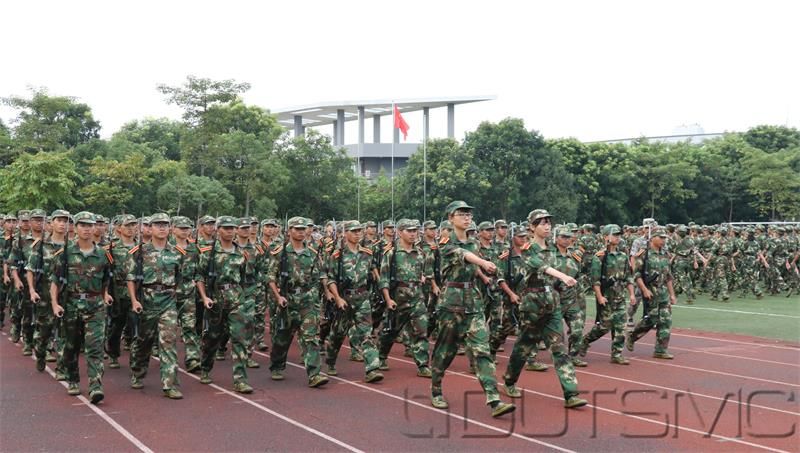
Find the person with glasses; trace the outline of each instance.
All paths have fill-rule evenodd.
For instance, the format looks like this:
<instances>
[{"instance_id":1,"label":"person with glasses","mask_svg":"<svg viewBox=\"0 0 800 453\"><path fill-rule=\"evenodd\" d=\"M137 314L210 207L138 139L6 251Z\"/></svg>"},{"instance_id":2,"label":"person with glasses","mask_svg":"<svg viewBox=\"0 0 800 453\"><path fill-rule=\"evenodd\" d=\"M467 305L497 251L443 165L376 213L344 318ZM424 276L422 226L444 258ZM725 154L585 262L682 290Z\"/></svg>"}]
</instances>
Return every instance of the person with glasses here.
<instances>
[{"instance_id":1,"label":"person with glasses","mask_svg":"<svg viewBox=\"0 0 800 453\"><path fill-rule=\"evenodd\" d=\"M622 356L622 352L624 344L624 332L626 317L626 295L633 305L636 300L633 284L633 274L626 254L618 248L621 238L621 230L617 224L611 224L603 227L603 232L605 243L605 248L597 252L591 260L591 269L590 278L596 301L596 310L595 325L583 338L579 347L580 356L585 356L590 344L602 337L610 330L612 334L611 355L611 363L623 365L628 365L629 361Z\"/></svg>"},{"instance_id":2,"label":"person with glasses","mask_svg":"<svg viewBox=\"0 0 800 453\"><path fill-rule=\"evenodd\" d=\"M513 294L512 303L519 304L520 320L520 332L512 352L504 377L506 394L512 398L520 398L523 394L516 386L526 360L530 356L539 340L543 340L545 344L550 350L565 399L565 408L576 408L588 404L586 400L579 398L578 384L572 361L567 353L563 338L562 316L558 294L553 288L553 279L557 279L564 285L570 287L575 286L577 282L574 278L559 271L555 267L554 251L546 240L550 236L552 216L545 209L535 209L528 214L528 228L533 238L529 253L522 262L522 288L519 294Z\"/></svg>"},{"instance_id":3,"label":"person with glasses","mask_svg":"<svg viewBox=\"0 0 800 453\"><path fill-rule=\"evenodd\" d=\"M465 344L475 358L477 376L486 396L487 403L492 409L492 416L497 417L513 412L516 407L512 404L502 402L496 387L495 364L489 351L489 336L485 321L481 296L475 283L475 275L479 268L488 274L494 274L497 269L495 264L478 256L478 244L467 239L466 231L472 221L472 207L463 201L453 201L447 207L445 211L453 230L448 236L443 236L439 243L441 262L442 291L437 309L438 333L431 360L432 376L432 406L439 409L446 409L450 406L443 395L442 382L445 372L452 362L460 345Z\"/></svg>"}]
</instances>

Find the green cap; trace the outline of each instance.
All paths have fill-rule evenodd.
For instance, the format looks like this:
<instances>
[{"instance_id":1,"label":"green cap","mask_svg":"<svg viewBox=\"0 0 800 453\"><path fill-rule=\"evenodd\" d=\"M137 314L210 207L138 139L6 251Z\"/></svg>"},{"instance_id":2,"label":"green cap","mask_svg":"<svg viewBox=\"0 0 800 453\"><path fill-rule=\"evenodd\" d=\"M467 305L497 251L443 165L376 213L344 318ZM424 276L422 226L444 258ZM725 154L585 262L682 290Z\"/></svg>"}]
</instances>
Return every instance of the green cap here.
<instances>
[{"instance_id":1,"label":"green cap","mask_svg":"<svg viewBox=\"0 0 800 453\"><path fill-rule=\"evenodd\" d=\"M203 225L216 222L215 218L209 215L205 215L201 217L200 218L198 222L199 225Z\"/></svg>"},{"instance_id":2,"label":"green cap","mask_svg":"<svg viewBox=\"0 0 800 453\"><path fill-rule=\"evenodd\" d=\"M133 223L138 223L138 219L134 216L130 214L124 214L120 216L119 217L119 224L125 226L123 225L135 224Z\"/></svg>"},{"instance_id":3,"label":"green cap","mask_svg":"<svg viewBox=\"0 0 800 453\"><path fill-rule=\"evenodd\" d=\"M516 226L514 230L514 236L525 237L527 237L529 233L528 232L527 228L525 228L520 226Z\"/></svg>"},{"instance_id":4,"label":"green cap","mask_svg":"<svg viewBox=\"0 0 800 453\"><path fill-rule=\"evenodd\" d=\"M423 227L426 229L436 229L436 222L432 220L428 220L423 223Z\"/></svg>"},{"instance_id":5,"label":"green cap","mask_svg":"<svg viewBox=\"0 0 800 453\"><path fill-rule=\"evenodd\" d=\"M238 223L237 227L242 228L246 227L248 229L251 225L251 218L249 217L243 217L238 220Z\"/></svg>"},{"instance_id":6,"label":"green cap","mask_svg":"<svg viewBox=\"0 0 800 453\"><path fill-rule=\"evenodd\" d=\"M548 211L543 209L535 209L528 214L527 220L530 222L545 218L552 218L552 214L551 216Z\"/></svg>"},{"instance_id":7,"label":"green cap","mask_svg":"<svg viewBox=\"0 0 800 453\"><path fill-rule=\"evenodd\" d=\"M252 225L259 225L259 221L257 217L253 216L250 216L249 218L251 226Z\"/></svg>"},{"instance_id":8,"label":"green cap","mask_svg":"<svg viewBox=\"0 0 800 453\"><path fill-rule=\"evenodd\" d=\"M601 232L604 235L618 234L622 232L621 231L620 227L616 224L608 224L603 227Z\"/></svg>"},{"instance_id":9,"label":"green cap","mask_svg":"<svg viewBox=\"0 0 800 453\"><path fill-rule=\"evenodd\" d=\"M81 223L86 224L90 224L94 225L96 223L95 216L90 212L86 211L82 211L74 215L74 223L78 224Z\"/></svg>"},{"instance_id":10,"label":"green cap","mask_svg":"<svg viewBox=\"0 0 800 453\"><path fill-rule=\"evenodd\" d=\"M568 228L573 232L577 232L580 229L576 223L574 223L570 222L565 225L564 226Z\"/></svg>"},{"instance_id":11,"label":"green cap","mask_svg":"<svg viewBox=\"0 0 800 453\"><path fill-rule=\"evenodd\" d=\"M291 228L307 228L309 225L308 219L303 217L297 216L289 219L288 220L288 227Z\"/></svg>"},{"instance_id":12,"label":"green cap","mask_svg":"<svg viewBox=\"0 0 800 453\"><path fill-rule=\"evenodd\" d=\"M187 217L183 216L178 216L173 220L173 225L178 228L190 228L194 225L192 225L192 221Z\"/></svg>"},{"instance_id":13,"label":"green cap","mask_svg":"<svg viewBox=\"0 0 800 453\"><path fill-rule=\"evenodd\" d=\"M565 226L560 226L562 227L556 228L554 233L556 237L561 236L567 237L571 238L575 236L573 232L569 227Z\"/></svg>"},{"instance_id":14,"label":"green cap","mask_svg":"<svg viewBox=\"0 0 800 453\"><path fill-rule=\"evenodd\" d=\"M582 229L587 230L594 231L595 229L595 225L590 223L589 223L582 225Z\"/></svg>"},{"instance_id":15,"label":"green cap","mask_svg":"<svg viewBox=\"0 0 800 453\"><path fill-rule=\"evenodd\" d=\"M363 230L363 226L359 221L355 220L349 220L351 221L347 221L343 222L343 227L345 231L354 231Z\"/></svg>"},{"instance_id":16,"label":"green cap","mask_svg":"<svg viewBox=\"0 0 800 453\"><path fill-rule=\"evenodd\" d=\"M261 225L262 227L267 225L274 226L279 226L277 219L271 218L267 218L269 219L264 219L261 223Z\"/></svg>"},{"instance_id":17,"label":"green cap","mask_svg":"<svg viewBox=\"0 0 800 453\"><path fill-rule=\"evenodd\" d=\"M395 226L394 222L391 220L384 220L386 221L382 222L382 228L394 228Z\"/></svg>"},{"instance_id":18,"label":"green cap","mask_svg":"<svg viewBox=\"0 0 800 453\"><path fill-rule=\"evenodd\" d=\"M220 216L217 220L217 225L220 227L238 227L240 223L239 220L231 216Z\"/></svg>"},{"instance_id":19,"label":"green cap","mask_svg":"<svg viewBox=\"0 0 800 453\"><path fill-rule=\"evenodd\" d=\"M373 221L366 221L368 222L364 223L365 228L372 227L377 227L376 223Z\"/></svg>"},{"instance_id":20,"label":"green cap","mask_svg":"<svg viewBox=\"0 0 800 453\"><path fill-rule=\"evenodd\" d=\"M484 221L479 223L478 226L478 230L481 231L496 229L493 223L488 221Z\"/></svg>"},{"instance_id":21,"label":"green cap","mask_svg":"<svg viewBox=\"0 0 800 453\"><path fill-rule=\"evenodd\" d=\"M96 223L108 223L106 218L102 215L98 214L95 214L95 219Z\"/></svg>"},{"instance_id":22,"label":"green cap","mask_svg":"<svg viewBox=\"0 0 800 453\"><path fill-rule=\"evenodd\" d=\"M156 213L150 216L150 224L155 223L167 223L169 224L171 220L169 215L165 213Z\"/></svg>"},{"instance_id":23,"label":"green cap","mask_svg":"<svg viewBox=\"0 0 800 453\"><path fill-rule=\"evenodd\" d=\"M150 225L151 223L151 219L149 216L145 216L141 218L141 221L143 225Z\"/></svg>"},{"instance_id":24,"label":"green cap","mask_svg":"<svg viewBox=\"0 0 800 453\"><path fill-rule=\"evenodd\" d=\"M46 218L47 216L46 211L43 209L38 209L38 208L30 211L29 218Z\"/></svg>"},{"instance_id":25,"label":"green cap","mask_svg":"<svg viewBox=\"0 0 800 453\"><path fill-rule=\"evenodd\" d=\"M443 220L439 226L440 229L445 229L452 230L452 225L450 221L448 220Z\"/></svg>"},{"instance_id":26,"label":"green cap","mask_svg":"<svg viewBox=\"0 0 800 453\"><path fill-rule=\"evenodd\" d=\"M459 209L466 209L470 210L475 209L466 203L466 202L459 200L449 203L445 209L445 215L449 215Z\"/></svg>"},{"instance_id":27,"label":"green cap","mask_svg":"<svg viewBox=\"0 0 800 453\"><path fill-rule=\"evenodd\" d=\"M668 237L668 234L665 228L663 227L658 226L653 228L651 234L653 236L664 237Z\"/></svg>"},{"instance_id":28,"label":"green cap","mask_svg":"<svg viewBox=\"0 0 800 453\"><path fill-rule=\"evenodd\" d=\"M66 217L67 219L70 217L70 213L68 211L60 209L56 209L51 213L50 217L54 219L54 218L61 217Z\"/></svg>"},{"instance_id":29,"label":"green cap","mask_svg":"<svg viewBox=\"0 0 800 453\"><path fill-rule=\"evenodd\" d=\"M494 222L495 229L496 228L505 227L509 227L508 226L507 222L503 219L499 219Z\"/></svg>"},{"instance_id":30,"label":"green cap","mask_svg":"<svg viewBox=\"0 0 800 453\"><path fill-rule=\"evenodd\" d=\"M25 221L30 220L30 211L28 210L19 210L17 216L18 214L18 219L21 221Z\"/></svg>"},{"instance_id":31,"label":"green cap","mask_svg":"<svg viewBox=\"0 0 800 453\"><path fill-rule=\"evenodd\" d=\"M397 224L397 228L402 231L405 230L418 230L420 226L418 220L408 219L400 219Z\"/></svg>"},{"instance_id":32,"label":"green cap","mask_svg":"<svg viewBox=\"0 0 800 453\"><path fill-rule=\"evenodd\" d=\"M6 220L17 220L17 216L13 213L9 213L3 218Z\"/></svg>"},{"instance_id":33,"label":"green cap","mask_svg":"<svg viewBox=\"0 0 800 453\"><path fill-rule=\"evenodd\" d=\"M477 231L477 225L474 223L476 222L471 222L466 231Z\"/></svg>"}]
</instances>

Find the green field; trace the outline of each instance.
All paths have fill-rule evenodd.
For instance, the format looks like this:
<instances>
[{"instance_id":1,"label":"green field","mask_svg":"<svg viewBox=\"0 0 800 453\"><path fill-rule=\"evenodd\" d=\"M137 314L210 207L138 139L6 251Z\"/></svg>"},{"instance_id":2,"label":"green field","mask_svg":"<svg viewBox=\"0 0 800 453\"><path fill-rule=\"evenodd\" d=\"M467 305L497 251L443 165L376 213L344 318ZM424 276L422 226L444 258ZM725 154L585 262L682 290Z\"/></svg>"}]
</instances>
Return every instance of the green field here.
<instances>
[{"instance_id":1,"label":"green field","mask_svg":"<svg viewBox=\"0 0 800 453\"><path fill-rule=\"evenodd\" d=\"M727 303L710 301L706 295L701 295L693 305L686 305L683 297L678 296L678 304L673 307L673 327L684 328L716 332L724 332L783 340L800 343L800 296L787 297L781 296L767 296L761 300L756 300L754 296L743 299L734 297ZM594 297L587 297L587 325L594 321ZM641 309L638 310L636 320L641 318Z\"/></svg>"}]
</instances>

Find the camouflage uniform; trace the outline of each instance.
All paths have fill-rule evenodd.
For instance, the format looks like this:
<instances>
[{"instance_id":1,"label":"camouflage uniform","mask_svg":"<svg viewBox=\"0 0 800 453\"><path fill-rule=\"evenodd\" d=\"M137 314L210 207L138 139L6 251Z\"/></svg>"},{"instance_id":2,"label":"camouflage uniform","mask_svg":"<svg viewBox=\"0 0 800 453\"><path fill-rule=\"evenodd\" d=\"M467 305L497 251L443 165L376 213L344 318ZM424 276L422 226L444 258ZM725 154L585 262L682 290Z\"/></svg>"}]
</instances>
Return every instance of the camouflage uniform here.
<instances>
[{"instance_id":1,"label":"camouflage uniform","mask_svg":"<svg viewBox=\"0 0 800 453\"><path fill-rule=\"evenodd\" d=\"M262 275L258 282L259 289L256 295L254 325L254 333L253 344L260 349L266 349L265 338L266 320L271 293L267 287L266 282L266 278ZM270 242L266 241L266 238L262 238L256 246L260 257L262 269L266 272L270 266L271 251L279 244L274 241ZM277 226L277 221L273 219L267 219L261 222L261 226L268 225L273 225ZM272 311L270 311L270 319L272 319Z\"/></svg>"},{"instance_id":2,"label":"camouflage uniform","mask_svg":"<svg viewBox=\"0 0 800 453\"><path fill-rule=\"evenodd\" d=\"M179 389L178 370L177 339L179 334L176 289L181 280L181 268L184 255L174 246L168 243L163 249L158 249L151 243L145 243L130 250L125 266L126 281L137 281L137 261L141 258L141 293L143 297L139 302L144 308L139 317L138 335L134 340L131 350L131 376L132 382L143 379L147 374L150 355L154 342L158 336L158 349L162 390ZM169 217L164 214L151 217L152 222L168 221Z\"/></svg>"},{"instance_id":3,"label":"camouflage uniform","mask_svg":"<svg viewBox=\"0 0 800 453\"><path fill-rule=\"evenodd\" d=\"M513 292L518 293L520 284L524 276L522 272L523 267L529 253L531 243L527 242L522 246L519 254L515 253L511 247L510 247L498 256L501 263L498 268L500 277L498 282L505 282ZM499 349L505 342L508 336L514 334L519 326L518 311L518 307L511 303L507 295L503 296L503 309L501 315L501 320L498 326L492 330L490 346L493 357ZM527 232L523 230L525 236L527 237Z\"/></svg>"},{"instance_id":4,"label":"camouflage uniform","mask_svg":"<svg viewBox=\"0 0 800 453\"><path fill-rule=\"evenodd\" d=\"M5 314L7 301L10 295L12 286L11 284L6 284L4 280L0 280L0 328L4 327L5 323ZM6 235L5 231L0 237L0 258L3 263L7 263L10 255L14 237L13 233ZM7 216L4 216L4 223L10 221L15 221L17 217L12 214L8 214Z\"/></svg>"},{"instance_id":5,"label":"camouflage uniform","mask_svg":"<svg viewBox=\"0 0 800 453\"><path fill-rule=\"evenodd\" d=\"M281 372L285 369L288 350L295 333L298 333L303 352L303 357L308 377L310 381L320 373L319 315L319 302L320 280L324 277L323 265L315 249L309 246L297 251L289 240L285 245L277 248L271 252L270 267L268 274L268 282L274 282L280 289L281 283L281 262L284 252L286 261L286 294L280 294L287 299L287 306L283 308L277 307L275 321L271 323L272 345L270 371ZM296 217L289 220L289 227L307 227L306 219Z\"/></svg>"},{"instance_id":6,"label":"camouflage uniform","mask_svg":"<svg viewBox=\"0 0 800 453\"><path fill-rule=\"evenodd\" d=\"M11 253L7 262L10 275L16 271L23 284L21 292L15 288L12 280L12 290L10 296L12 328L12 337L19 334L23 339L23 351L30 356L33 348L34 320L34 308L29 299L29 292L27 280L25 276L25 268L31 253L31 248L35 240L31 233L23 236L19 229L17 234L14 238Z\"/></svg>"},{"instance_id":7,"label":"camouflage uniform","mask_svg":"<svg viewBox=\"0 0 800 453\"><path fill-rule=\"evenodd\" d=\"M63 359L68 382L75 384L79 382L78 356L81 340L86 357L90 393L102 391L102 378L104 373L103 354L103 341L106 312L103 301L104 281L108 274L111 257L96 245L91 252L84 254L76 243L70 243L65 249L61 249L53 255L51 262L52 269L49 274L54 284L61 285L57 279L64 271L62 252L67 254L66 272L67 286L59 291L59 298L66 301L60 329L64 337ZM92 214L83 212L75 215L76 223L94 223ZM62 297L61 291L67 292Z\"/></svg>"},{"instance_id":8,"label":"camouflage uniform","mask_svg":"<svg viewBox=\"0 0 800 453\"><path fill-rule=\"evenodd\" d=\"M711 300L715 300L719 297L726 302L729 300L728 283L728 273L731 272L731 256L733 252L733 245L728 237L719 237L716 242L712 250L714 254L712 276L713 280L711 294Z\"/></svg>"},{"instance_id":9,"label":"camouflage uniform","mask_svg":"<svg viewBox=\"0 0 800 453\"><path fill-rule=\"evenodd\" d=\"M591 330L583 337L581 351L581 355L584 355L590 344L603 336L611 329L612 334L611 359L621 358L624 341L625 312L626 302L628 298L627 285L633 283L633 277L627 255L619 250L610 251L606 249L596 253L592 260L591 269L591 282L593 286L600 287L603 295L608 300L605 306L598 306L599 313L596 317L595 324ZM610 235L612 230L611 225L606 227ZM603 263L605 259L605 272L603 275Z\"/></svg>"},{"instance_id":10,"label":"camouflage uniform","mask_svg":"<svg viewBox=\"0 0 800 453\"><path fill-rule=\"evenodd\" d=\"M197 320L197 306L196 302L197 294L196 285L194 279L199 258L199 248L195 242L189 241L185 248L174 246L181 255L181 268L180 273L181 277L177 283L176 289L177 315L180 332L184 344L185 354L184 363L187 369L193 371L200 366L201 358L201 339L196 330ZM191 226L189 219L183 217L176 219L175 227Z\"/></svg>"},{"instance_id":11,"label":"camouflage uniform","mask_svg":"<svg viewBox=\"0 0 800 453\"><path fill-rule=\"evenodd\" d=\"M479 292L473 280L477 266L466 261L465 256L466 252L478 253L478 244L472 240L460 241L453 231L449 236L442 238L439 245L441 254L441 272L444 285L437 305L437 340L431 356L432 380L432 396L442 396L442 380L446 371L456 354L459 345L463 343L472 353L475 359L478 380L486 395L487 403L491 404L500 400L496 386L495 365L489 350L489 336L484 317L484 309Z\"/></svg>"},{"instance_id":12,"label":"camouflage uniform","mask_svg":"<svg viewBox=\"0 0 800 453\"><path fill-rule=\"evenodd\" d=\"M687 303L692 304L696 296L692 276L696 259L695 255L696 247L693 239L685 235L685 231L679 228L678 232L681 237L676 243L674 247L675 255L673 266L675 282L675 288L676 294L685 294Z\"/></svg>"},{"instance_id":13,"label":"camouflage uniform","mask_svg":"<svg viewBox=\"0 0 800 453\"><path fill-rule=\"evenodd\" d=\"M628 347L632 350L633 344L653 328L657 328L655 350L655 354L667 354L672 324L670 303L667 283L673 279L670 269L669 258L664 249L657 251L652 248L648 251L642 250L636 255L634 273L637 278L642 277L646 261L647 271L645 285L653 294L652 299L648 301L644 316L629 334ZM654 230L654 234L661 234L661 231Z\"/></svg>"},{"instance_id":14,"label":"camouflage uniform","mask_svg":"<svg viewBox=\"0 0 800 453\"><path fill-rule=\"evenodd\" d=\"M427 338L428 320L422 281L432 277L432 273L426 267L425 255L420 248L414 245L410 251L400 248L388 250L382 259L379 285L379 289L389 289L391 297L397 304L394 322L389 330L385 325L380 336L380 347L379 356L382 361L387 359L395 339L400 331L409 325L411 353L419 370L428 367L429 359L429 343ZM394 280L390 281L390 270L394 266ZM403 229L406 225L401 221L397 223L399 228Z\"/></svg>"},{"instance_id":15,"label":"camouflage uniform","mask_svg":"<svg viewBox=\"0 0 800 453\"><path fill-rule=\"evenodd\" d=\"M337 357L345 336L349 336L349 341L362 353L367 374L375 370L380 366L376 344L371 335L373 324L372 317L374 313L370 301L370 293L367 288L368 278L372 264L373 254L372 250L359 246L355 252L346 245L333 252L327 265L327 277L329 284L338 282L337 287L340 296L347 301L348 305L344 312L338 314L338 319L331 325L331 333L326 352L326 362L329 367L335 367ZM349 230L354 227L360 228L360 224L354 221L349 223L344 227ZM341 261L341 275L339 275L340 263Z\"/></svg>"},{"instance_id":16,"label":"camouflage uniform","mask_svg":"<svg viewBox=\"0 0 800 453\"><path fill-rule=\"evenodd\" d=\"M137 246L133 242L126 245L119 239L112 239L109 244L104 247L112 256L115 269L113 290L111 295L114 299L113 305L108 311L106 334L105 349L112 362L117 360L121 353L121 340L126 329L131 330L134 317L131 313L131 301L126 286L126 275L124 266L127 261L130 250ZM121 220L121 225L127 225L137 222L136 218L131 215L126 215Z\"/></svg>"},{"instance_id":17,"label":"camouflage uniform","mask_svg":"<svg viewBox=\"0 0 800 453\"><path fill-rule=\"evenodd\" d=\"M534 350L538 341L542 340L550 350L561 387L566 401L578 395L578 384L573 365L563 341L562 314L558 295L551 286L551 278L544 273L547 269L554 266L555 262L553 254L554 250L550 248L543 248L534 242L520 270L523 275L522 283L524 287L520 292L520 332L512 352L504 378L506 386L514 386L518 380L526 360Z\"/></svg>"},{"instance_id":18,"label":"camouflage uniform","mask_svg":"<svg viewBox=\"0 0 800 453\"><path fill-rule=\"evenodd\" d=\"M569 288L558 281L554 284L554 288L559 294L561 313L567 326L568 345L570 358L575 361L578 355L578 350L582 341L586 315L586 304L582 285L576 285ZM562 254L557 249L553 254L554 259L552 267L571 277L578 279L581 273L583 257L582 252L578 249L571 248ZM566 234L566 230L560 231L556 230L556 234Z\"/></svg>"},{"instance_id":19,"label":"camouflage uniform","mask_svg":"<svg viewBox=\"0 0 800 453\"><path fill-rule=\"evenodd\" d=\"M206 295L215 302L211 309L206 309L204 322L207 326L202 335L202 370L206 375L212 370L216 354L223 340L223 336L228 335L232 342L233 380L235 386L247 382L246 368L254 307L246 302L243 296L242 281L247 259L239 246L233 243L230 250L224 250L218 241L209 246L200 248L200 257L195 278L196 282L209 283L209 263L214 254L213 269L216 275L213 287L206 286ZM224 215L220 220L220 226L236 226L236 221Z\"/></svg>"}]
</instances>

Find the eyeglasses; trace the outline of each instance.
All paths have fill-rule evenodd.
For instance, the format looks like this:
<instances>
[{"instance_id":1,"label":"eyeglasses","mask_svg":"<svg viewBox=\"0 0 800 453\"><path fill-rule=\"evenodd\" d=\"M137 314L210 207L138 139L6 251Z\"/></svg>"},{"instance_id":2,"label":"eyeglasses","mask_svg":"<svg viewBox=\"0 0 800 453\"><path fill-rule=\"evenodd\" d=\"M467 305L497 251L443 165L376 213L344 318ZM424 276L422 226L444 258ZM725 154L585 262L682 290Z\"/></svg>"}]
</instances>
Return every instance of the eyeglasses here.
<instances>
[{"instance_id":1,"label":"eyeglasses","mask_svg":"<svg viewBox=\"0 0 800 453\"><path fill-rule=\"evenodd\" d=\"M471 218L473 217L473 213L471 212L457 212L453 215L460 217L467 217Z\"/></svg>"}]
</instances>

